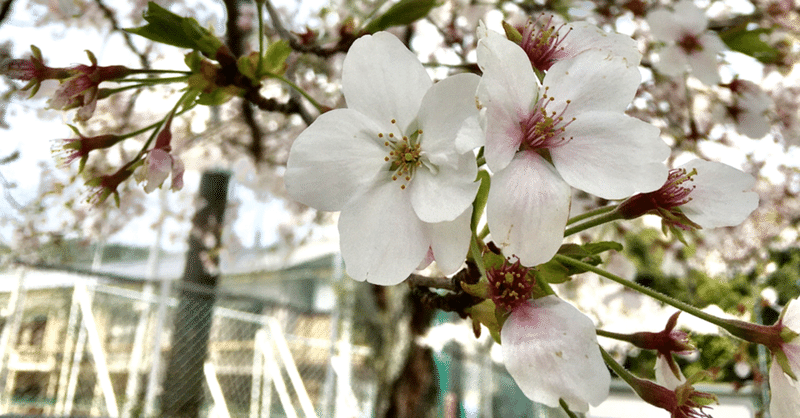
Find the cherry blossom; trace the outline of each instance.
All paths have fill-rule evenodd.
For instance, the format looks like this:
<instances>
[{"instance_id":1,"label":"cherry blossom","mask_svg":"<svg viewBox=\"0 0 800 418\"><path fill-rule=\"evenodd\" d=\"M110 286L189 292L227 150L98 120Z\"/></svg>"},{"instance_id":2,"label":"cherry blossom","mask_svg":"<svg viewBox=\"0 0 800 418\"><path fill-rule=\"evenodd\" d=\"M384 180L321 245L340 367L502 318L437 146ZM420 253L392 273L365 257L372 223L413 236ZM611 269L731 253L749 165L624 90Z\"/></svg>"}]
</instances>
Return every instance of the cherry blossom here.
<instances>
[{"instance_id":1,"label":"cherry blossom","mask_svg":"<svg viewBox=\"0 0 800 418\"><path fill-rule=\"evenodd\" d=\"M727 112L735 122L737 131L742 134L754 139L759 139L765 136L770 131L770 121L766 115L771 106L772 102L768 95L755 83L751 81L738 79L734 79L728 86L731 91L734 95L734 103L726 108Z\"/></svg>"},{"instance_id":2,"label":"cherry blossom","mask_svg":"<svg viewBox=\"0 0 800 418\"><path fill-rule=\"evenodd\" d=\"M91 66L83 65L78 65L68 70L72 76L63 80L50 101L50 106L54 109L66 110L75 108L79 108L74 119L81 121L86 121L92 116L96 107L97 100L103 98L103 93L98 87L101 82L122 78L132 73L131 69L121 65L107 66L98 66L96 58L90 51L86 51L91 62Z\"/></svg>"},{"instance_id":3,"label":"cherry blossom","mask_svg":"<svg viewBox=\"0 0 800 418\"><path fill-rule=\"evenodd\" d=\"M540 71L546 71L557 61L574 57L583 52L590 50L598 50L607 51L624 58L630 65L639 65L642 56L637 47L636 43L631 37L616 33L607 33L595 25L582 21L563 24L557 27L552 25L553 15L549 16L546 22L539 22L544 20L545 15L543 14L534 21L529 21L523 30L520 45L528 56L534 68Z\"/></svg>"},{"instance_id":4,"label":"cherry blossom","mask_svg":"<svg viewBox=\"0 0 800 418\"><path fill-rule=\"evenodd\" d=\"M692 0L682 0L673 6L673 11L662 9L655 10L647 15L647 22L655 38L667 44L658 54L659 59L655 62L655 66L658 71L669 76L681 76L689 67L694 76L707 85L715 85L719 83L720 79L717 68L717 55L726 48L717 34L707 31L708 23L704 11L698 8Z\"/></svg>"},{"instance_id":5,"label":"cherry blossom","mask_svg":"<svg viewBox=\"0 0 800 418\"><path fill-rule=\"evenodd\" d=\"M784 309L778 324L782 341L778 348L772 348L773 360L769 373L769 382L771 390L770 413L773 418L797 418L800 410L800 365L800 306L796 299L789 302Z\"/></svg>"},{"instance_id":6,"label":"cherry blossom","mask_svg":"<svg viewBox=\"0 0 800 418\"><path fill-rule=\"evenodd\" d=\"M342 88L348 107L324 113L296 139L290 152L285 179L288 193L300 202L320 210L341 211L339 221L340 245L348 273L353 279L385 285L398 284L417 268L430 249L441 270L451 274L461 266L469 245L471 205L477 191L477 170L471 146L481 141L474 99L479 77L471 74L456 75L434 84L416 56L391 34L380 32L360 38L354 43L343 63Z\"/></svg>"},{"instance_id":7,"label":"cherry blossom","mask_svg":"<svg viewBox=\"0 0 800 418\"><path fill-rule=\"evenodd\" d=\"M79 172L82 171L91 152L96 150L108 148L122 141L124 137L112 134L107 134L90 137L87 137L80 133L78 129L72 125L67 125L74 131L78 138L70 138L56 141L53 145L52 150L56 157L60 159L63 165L67 166L76 160L80 160L79 168Z\"/></svg>"},{"instance_id":8,"label":"cherry blossom","mask_svg":"<svg viewBox=\"0 0 800 418\"><path fill-rule=\"evenodd\" d=\"M503 325L501 336L503 357L507 370L525 395L533 401L553 407L559 407L559 399L563 399L572 410L579 412L587 412L590 404L596 406L603 402L609 393L610 375L601 356L593 322L572 305L552 295L518 304Z\"/></svg>"},{"instance_id":9,"label":"cherry blossom","mask_svg":"<svg viewBox=\"0 0 800 418\"><path fill-rule=\"evenodd\" d=\"M171 154L172 148L170 143L172 138L171 129L172 115L167 120L156 138L155 146L148 153L140 170L136 172L136 178L138 182L146 181L144 189L146 193L150 193L162 185L168 176L172 174L171 189L175 191L182 189L184 168L182 161Z\"/></svg>"},{"instance_id":10,"label":"cherry blossom","mask_svg":"<svg viewBox=\"0 0 800 418\"><path fill-rule=\"evenodd\" d=\"M607 199L621 199L637 193L655 190L662 185L668 174L663 162L669 154L669 147L660 139L657 127L623 114L635 94L640 80L639 69L622 58L605 51L589 50L573 58L558 61L548 70L541 87L523 48L490 30L478 44L478 63L484 73L477 91L486 131L485 157L488 168L495 172L487 203L487 220L494 241L505 252L516 255L524 265L534 265L549 261L561 244L570 204L571 186Z\"/></svg>"},{"instance_id":11,"label":"cherry blossom","mask_svg":"<svg viewBox=\"0 0 800 418\"><path fill-rule=\"evenodd\" d=\"M657 214L662 217L665 226L685 230L704 228L714 228L737 225L744 221L758 206L759 199L757 193L748 191L755 184L755 179L750 175L727 165L698 159L694 159L670 171L668 181L656 191L634 196L622 203L618 209L625 219L632 219L647 213Z\"/></svg>"}]
</instances>

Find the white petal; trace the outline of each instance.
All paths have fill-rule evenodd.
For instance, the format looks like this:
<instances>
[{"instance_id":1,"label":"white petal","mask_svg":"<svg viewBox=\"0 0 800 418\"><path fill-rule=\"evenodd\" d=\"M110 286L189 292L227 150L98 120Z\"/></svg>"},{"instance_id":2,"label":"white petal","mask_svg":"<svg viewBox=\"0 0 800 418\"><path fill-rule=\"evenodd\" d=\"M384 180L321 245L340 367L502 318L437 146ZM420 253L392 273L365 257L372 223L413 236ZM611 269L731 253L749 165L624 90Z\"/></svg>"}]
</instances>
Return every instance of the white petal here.
<instances>
[{"instance_id":1,"label":"white petal","mask_svg":"<svg viewBox=\"0 0 800 418\"><path fill-rule=\"evenodd\" d=\"M624 59L607 51L587 51L574 58L557 61L548 71L543 82L547 95L555 99L548 107L548 110L559 111L567 100L571 101L564 116L566 118L571 117L578 113L593 110L602 110L623 112L631 102L637 90L641 79L641 75L635 63L629 63Z\"/></svg>"},{"instance_id":2,"label":"white petal","mask_svg":"<svg viewBox=\"0 0 800 418\"><path fill-rule=\"evenodd\" d=\"M604 31L597 26L588 22L580 21L567 24L559 31L559 35L566 34L561 45L568 57L573 57L584 51L591 50L597 50L608 51L615 55L623 57L629 65L638 66L643 55L638 51L637 42L629 36L617 33L609 33Z\"/></svg>"},{"instance_id":3,"label":"white petal","mask_svg":"<svg viewBox=\"0 0 800 418\"><path fill-rule=\"evenodd\" d=\"M681 28L678 23L675 14L665 9L658 9L647 14L646 20L654 37L661 41L671 42L678 41L683 35Z\"/></svg>"},{"instance_id":4,"label":"white petal","mask_svg":"<svg viewBox=\"0 0 800 418\"><path fill-rule=\"evenodd\" d=\"M796 333L800 334L800 302L798 302L798 299L793 299L788 302L784 308L784 313L782 314L781 323Z\"/></svg>"},{"instance_id":5,"label":"white petal","mask_svg":"<svg viewBox=\"0 0 800 418\"><path fill-rule=\"evenodd\" d=\"M446 275L453 274L462 266L469 248L472 233L470 229L470 223L472 212L472 206L469 206L464 212L453 221L427 224L428 235L431 239L431 246L438 268Z\"/></svg>"},{"instance_id":6,"label":"white petal","mask_svg":"<svg viewBox=\"0 0 800 418\"><path fill-rule=\"evenodd\" d=\"M656 382L662 386L666 387L667 389L674 390L686 380L679 368L679 377L676 377L669 365L666 359L663 355L659 354L658 353L655 368L655 374Z\"/></svg>"},{"instance_id":7,"label":"white petal","mask_svg":"<svg viewBox=\"0 0 800 418\"><path fill-rule=\"evenodd\" d=\"M721 49L721 42L716 35L706 34L700 38L700 42L703 46L703 50L687 55L686 59L692 71L692 75L699 79L703 83L709 85L717 85L720 81L717 65L717 55Z\"/></svg>"},{"instance_id":8,"label":"white petal","mask_svg":"<svg viewBox=\"0 0 800 418\"><path fill-rule=\"evenodd\" d=\"M382 130L376 123L361 113L348 109L338 109L323 114L295 139L290 152L285 175L286 188L290 195L298 201L320 210L337 211L356 194L371 186L379 172L388 164L383 160L388 154L385 147L377 142L377 132Z\"/></svg>"},{"instance_id":9,"label":"white petal","mask_svg":"<svg viewBox=\"0 0 800 418\"><path fill-rule=\"evenodd\" d=\"M513 311L501 329L501 337L504 362L508 371L524 394L532 400L553 407L558 407L560 397L576 412L587 412L589 404L597 406L609 395L610 375L602 359L598 346L593 321L570 304L554 296L547 296L522 305Z\"/></svg>"},{"instance_id":10,"label":"white petal","mask_svg":"<svg viewBox=\"0 0 800 418\"><path fill-rule=\"evenodd\" d=\"M461 155L457 170L446 165L439 166L436 173L423 166L418 168L406 193L411 193L411 203L416 213L422 221L434 223L453 220L461 214L473 202L479 186L475 181L477 174L477 166L473 155L470 153Z\"/></svg>"},{"instance_id":11,"label":"white petal","mask_svg":"<svg viewBox=\"0 0 800 418\"><path fill-rule=\"evenodd\" d=\"M416 56L404 46L400 40L388 32L379 32L375 34L363 36L354 42L344 60L342 72L342 89L348 108L355 109L381 123L387 123L396 118L399 127L405 133L410 124L415 120L423 97L432 84L430 77Z\"/></svg>"},{"instance_id":12,"label":"white petal","mask_svg":"<svg viewBox=\"0 0 800 418\"><path fill-rule=\"evenodd\" d=\"M781 368L774 360L770 367L769 374L769 383L771 392L770 407L770 415L774 418L796 418L800 417L800 382L794 380L783 372Z\"/></svg>"},{"instance_id":13,"label":"white petal","mask_svg":"<svg viewBox=\"0 0 800 418\"><path fill-rule=\"evenodd\" d=\"M478 63L483 72L478 89L477 97L480 104L485 110L486 126L486 142L485 153L487 164L493 171L500 171L510 162L522 142L523 136L519 122L521 117L527 115L538 97L538 81L531 67L528 57L518 45L506 39L493 31L489 31L487 37L480 40L477 49Z\"/></svg>"},{"instance_id":14,"label":"white petal","mask_svg":"<svg viewBox=\"0 0 800 418\"><path fill-rule=\"evenodd\" d=\"M684 74L688 66L687 56L686 55L681 48L675 45L671 45L658 52L658 59L654 64L657 71L667 76L674 77Z\"/></svg>"},{"instance_id":15,"label":"white petal","mask_svg":"<svg viewBox=\"0 0 800 418\"><path fill-rule=\"evenodd\" d=\"M760 112L751 112L746 110L741 114L736 127L737 131L742 134L754 139L759 139L764 137L770 131L770 122L764 114Z\"/></svg>"},{"instance_id":16,"label":"white petal","mask_svg":"<svg viewBox=\"0 0 800 418\"><path fill-rule=\"evenodd\" d=\"M550 149L553 162L557 170L567 183L576 188L606 199L621 199L637 193L649 192L660 188L667 179L667 169L663 162L669 156L669 147L659 138L659 129L638 119L620 113L596 111L579 114L575 121L568 125L564 135L573 138L563 146Z\"/></svg>"},{"instance_id":17,"label":"white petal","mask_svg":"<svg viewBox=\"0 0 800 418\"><path fill-rule=\"evenodd\" d=\"M348 275L357 280L382 285L395 285L406 279L416 268L424 258L430 246L423 223L419 220L411 207L409 200L396 183L389 181L380 184L354 199L343 208L339 219L340 247Z\"/></svg>"},{"instance_id":18,"label":"white petal","mask_svg":"<svg viewBox=\"0 0 800 418\"><path fill-rule=\"evenodd\" d=\"M697 174L693 179L693 183L696 187L689 196L692 200L680 208L689 219L705 228L713 228L738 225L742 222L757 208L759 200L757 193L748 191L755 184L755 179L750 175L739 170L721 163L695 159L681 166L689 171L697 168Z\"/></svg>"},{"instance_id":19,"label":"white petal","mask_svg":"<svg viewBox=\"0 0 800 418\"><path fill-rule=\"evenodd\" d=\"M421 147L433 164L450 164L453 168L457 167L459 154L456 146L456 140L463 125L469 119L473 120L472 124L477 124L478 112L475 101L476 90L480 77L474 74L459 74L447 78L433 85L424 97L419 113L419 127L423 130ZM479 137L472 139L462 137L460 140L476 144L482 143L482 132L473 129L472 133Z\"/></svg>"},{"instance_id":20,"label":"white petal","mask_svg":"<svg viewBox=\"0 0 800 418\"><path fill-rule=\"evenodd\" d=\"M674 6L676 21L686 32L694 34L702 33L707 27L707 19L705 13L705 11L696 6L693 0L682 0Z\"/></svg>"},{"instance_id":21,"label":"white petal","mask_svg":"<svg viewBox=\"0 0 800 418\"><path fill-rule=\"evenodd\" d=\"M487 221L493 240L503 251L506 256L516 255L524 266L533 266L549 261L557 251L563 240L564 229L569 213L571 190L550 164L535 152L520 152L505 169L494 175L487 202Z\"/></svg>"}]
</instances>

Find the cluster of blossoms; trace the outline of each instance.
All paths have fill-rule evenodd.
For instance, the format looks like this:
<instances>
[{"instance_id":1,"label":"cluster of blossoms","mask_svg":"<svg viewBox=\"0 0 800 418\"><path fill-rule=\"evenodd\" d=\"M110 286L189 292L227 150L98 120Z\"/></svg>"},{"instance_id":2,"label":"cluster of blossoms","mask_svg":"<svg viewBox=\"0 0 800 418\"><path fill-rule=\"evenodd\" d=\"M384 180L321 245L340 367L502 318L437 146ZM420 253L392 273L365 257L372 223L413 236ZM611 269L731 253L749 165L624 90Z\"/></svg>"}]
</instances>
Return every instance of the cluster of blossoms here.
<instances>
[{"instance_id":1,"label":"cluster of blossoms","mask_svg":"<svg viewBox=\"0 0 800 418\"><path fill-rule=\"evenodd\" d=\"M114 90L100 87L101 83L120 80L141 72L121 65L99 66L93 52L86 51L91 65L78 65L67 68L45 66L40 48L31 45L32 56L28 58L7 60L0 67L0 72L12 79L28 82L21 90L31 90L31 96L35 95L44 80L56 80L60 83L49 103L51 108L62 110L76 109L75 121L85 122L93 116L98 100L108 97ZM144 189L148 193L161 186L167 177L172 174L172 190L182 189L183 163L172 154L170 125L173 117L172 113L163 124L152 125L162 127L156 138L154 148L142 152L139 158L125 164L114 173L90 177L85 184L90 187L89 202L100 203L112 196L119 202L118 187L135 173L137 181L146 183ZM75 126L69 125L78 137L55 141L52 151L65 167L78 159L79 163L78 171L83 172L91 152L109 148L152 127L125 135L105 134L88 137L82 134Z\"/></svg>"},{"instance_id":2,"label":"cluster of blossoms","mask_svg":"<svg viewBox=\"0 0 800 418\"><path fill-rule=\"evenodd\" d=\"M418 59L394 36L383 31L357 39L343 62L342 89L348 107L324 113L293 142L285 176L287 191L297 200L316 209L339 212L340 247L350 277L380 285L395 285L435 260L439 270L447 276L461 269L465 258L482 265L492 251L507 257L502 263L487 264L476 294L494 303L506 367L528 398L555 407L561 402L582 413L607 398L610 378L599 348L592 320L536 280L536 266L551 261L562 246L574 188L608 200L625 200L611 215L616 219L632 219L649 213L662 216L665 227L676 231L738 224L757 207L758 196L748 191L755 179L725 164L696 160L670 171L664 163L670 152L656 127L625 114L640 84L639 63L641 56L632 39L583 24L551 26L531 22L521 33L507 26L507 37L480 27L477 55L481 76L458 73L434 84ZM673 323L649 349L658 349L676 384L644 392L643 398L682 416L698 416L711 398L679 383L682 377L670 354L690 347ZM476 230L485 205L486 234ZM706 39L696 33L698 50Z\"/></svg>"}]
</instances>

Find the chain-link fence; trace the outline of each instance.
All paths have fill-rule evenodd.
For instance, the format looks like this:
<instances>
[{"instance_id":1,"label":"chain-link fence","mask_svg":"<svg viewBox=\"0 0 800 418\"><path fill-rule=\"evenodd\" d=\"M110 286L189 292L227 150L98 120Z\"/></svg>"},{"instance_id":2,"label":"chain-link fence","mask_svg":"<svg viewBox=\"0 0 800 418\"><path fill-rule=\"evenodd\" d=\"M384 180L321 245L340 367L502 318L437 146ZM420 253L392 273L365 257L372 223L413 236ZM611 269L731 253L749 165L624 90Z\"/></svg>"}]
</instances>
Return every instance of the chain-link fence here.
<instances>
[{"instance_id":1,"label":"chain-link fence","mask_svg":"<svg viewBox=\"0 0 800 418\"><path fill-rule=\"evenodd\" d=\"M319 312L265 299L229 295L208 289L180 287L180 282L149 283L101 279L62 272L21 270L0 294L3 320L0 336L0 413L30 414L50 416L131 417L165 415L165 408L178 408L166 415L178 416L195 401L201 416L236 417L311 417L323 410L328 417L337 403L335 388L342 383L341 373L355 380L360 373L330 364L342 342L332 331L332 323L342 317L334 312ZM351 364L364 364L369 349L356 346L349 349ZM369 382L349 382L348 387L369 386ZM185 318L176 319L180 312L188 312ZM355 403L369 402L362 398Z\"/></svg>"}]
</instances>

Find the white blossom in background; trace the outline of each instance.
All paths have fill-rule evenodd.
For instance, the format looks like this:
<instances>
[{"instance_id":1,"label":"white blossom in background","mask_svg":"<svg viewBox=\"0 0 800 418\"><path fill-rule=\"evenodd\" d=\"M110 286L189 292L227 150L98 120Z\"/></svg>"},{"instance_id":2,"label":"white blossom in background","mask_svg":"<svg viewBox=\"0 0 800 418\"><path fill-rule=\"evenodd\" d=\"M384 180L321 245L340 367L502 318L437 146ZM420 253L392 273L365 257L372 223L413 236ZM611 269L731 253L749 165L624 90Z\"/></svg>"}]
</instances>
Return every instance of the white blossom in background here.
<instances>
[{"instance_id":1,"label":"white blossom in background","mask_svg":"<svg viewBox=\"0 0 800 418\"><path fill-rule=\"evenodd\" d=\"M755 83L747 80L735 79L728 85L734 96L734 103L727 108L728 113L735 122L736 130L740 133L754 139L759 139L765 136L770 130L771 123L768 117L768 113L773 102L763 89Z\"/></svg>"},{"instance_id":2,"label":"white blossom in background","mask_svg":"<svg viewBox=\"0 0 800 418\"><path fill-rule=\"evenodd\" d=\"M558 297L552 295L519 304L512 312L502 328L501 335L503 358L507 370L525 395L533 401L553 407L559 407L559 399L563 399L573 411L586 413L590 405L597 406L608 397L610 382L610 375L600 353L593 322L576 308Z\"/></svg>"},{"instance_id":3,"label":"white blossom in background","mask_svg":"<svg viewBox=\"0 0 800 418\"><path fill-rule=\"evenodd\" d=\"M715 85L721 82L717 67L717 55L726 48L717 34L707 30L708 21L703 10L698 8L692 0L682 0L673 6L673 12L662 8L649 13L646 19L655 39L667 44L658 54L658 59L654 64L656 69L665 75L674 77L682 75L687 69L691 69L691 74L707 85Z\"/></svg>"},{"instance_id":4,"label":"white blossom in background","mask_svg":"<svg viewBox=\"0 0 800 418\"><path fill-rule=\"evenodd\" d=\"M637 193L655 190L662 185L668 174L663 162L669 154L669 148L659 137L659 128L625 115L624 111L633 98L640 81L639 69L622 58L605 51L590 50L570 59L559 60L547 71L541 87L524 49L495 32L489 30L478 45L478 63L484 73L478 88L478 99L486 131L485 157L487 165L494 173L487 203L487 220L493 241L507 254L519 257L523 264L531 266L548 261L562 244L564 227L569 213L571 186L606 199L621 199Z\"/></svg>"},{"instance_id":5,"label":"white blossom in background","mask_svg":"<svg viewBox=\"0 0 800 418\"><path fill-rule=\"evenodd\" d=\"M296 139L290 151L285 178L287 192L300 202L320 210L341 212L339 220L340 246L348 274L354 279L384 285L398 284L417 268L430 251L444 274L453 273L461 266L467 251L471 234L469 227L470 207L477 191L475 158L471 151L474 145L482 141L475 106L475 91L479 78L471 74L456 75L434 84L416 56L392 34L382 32L360 38L353 44L343 63L342 88L348 108L330 111L322 115Z\"/></svg>"}]
</instances>

